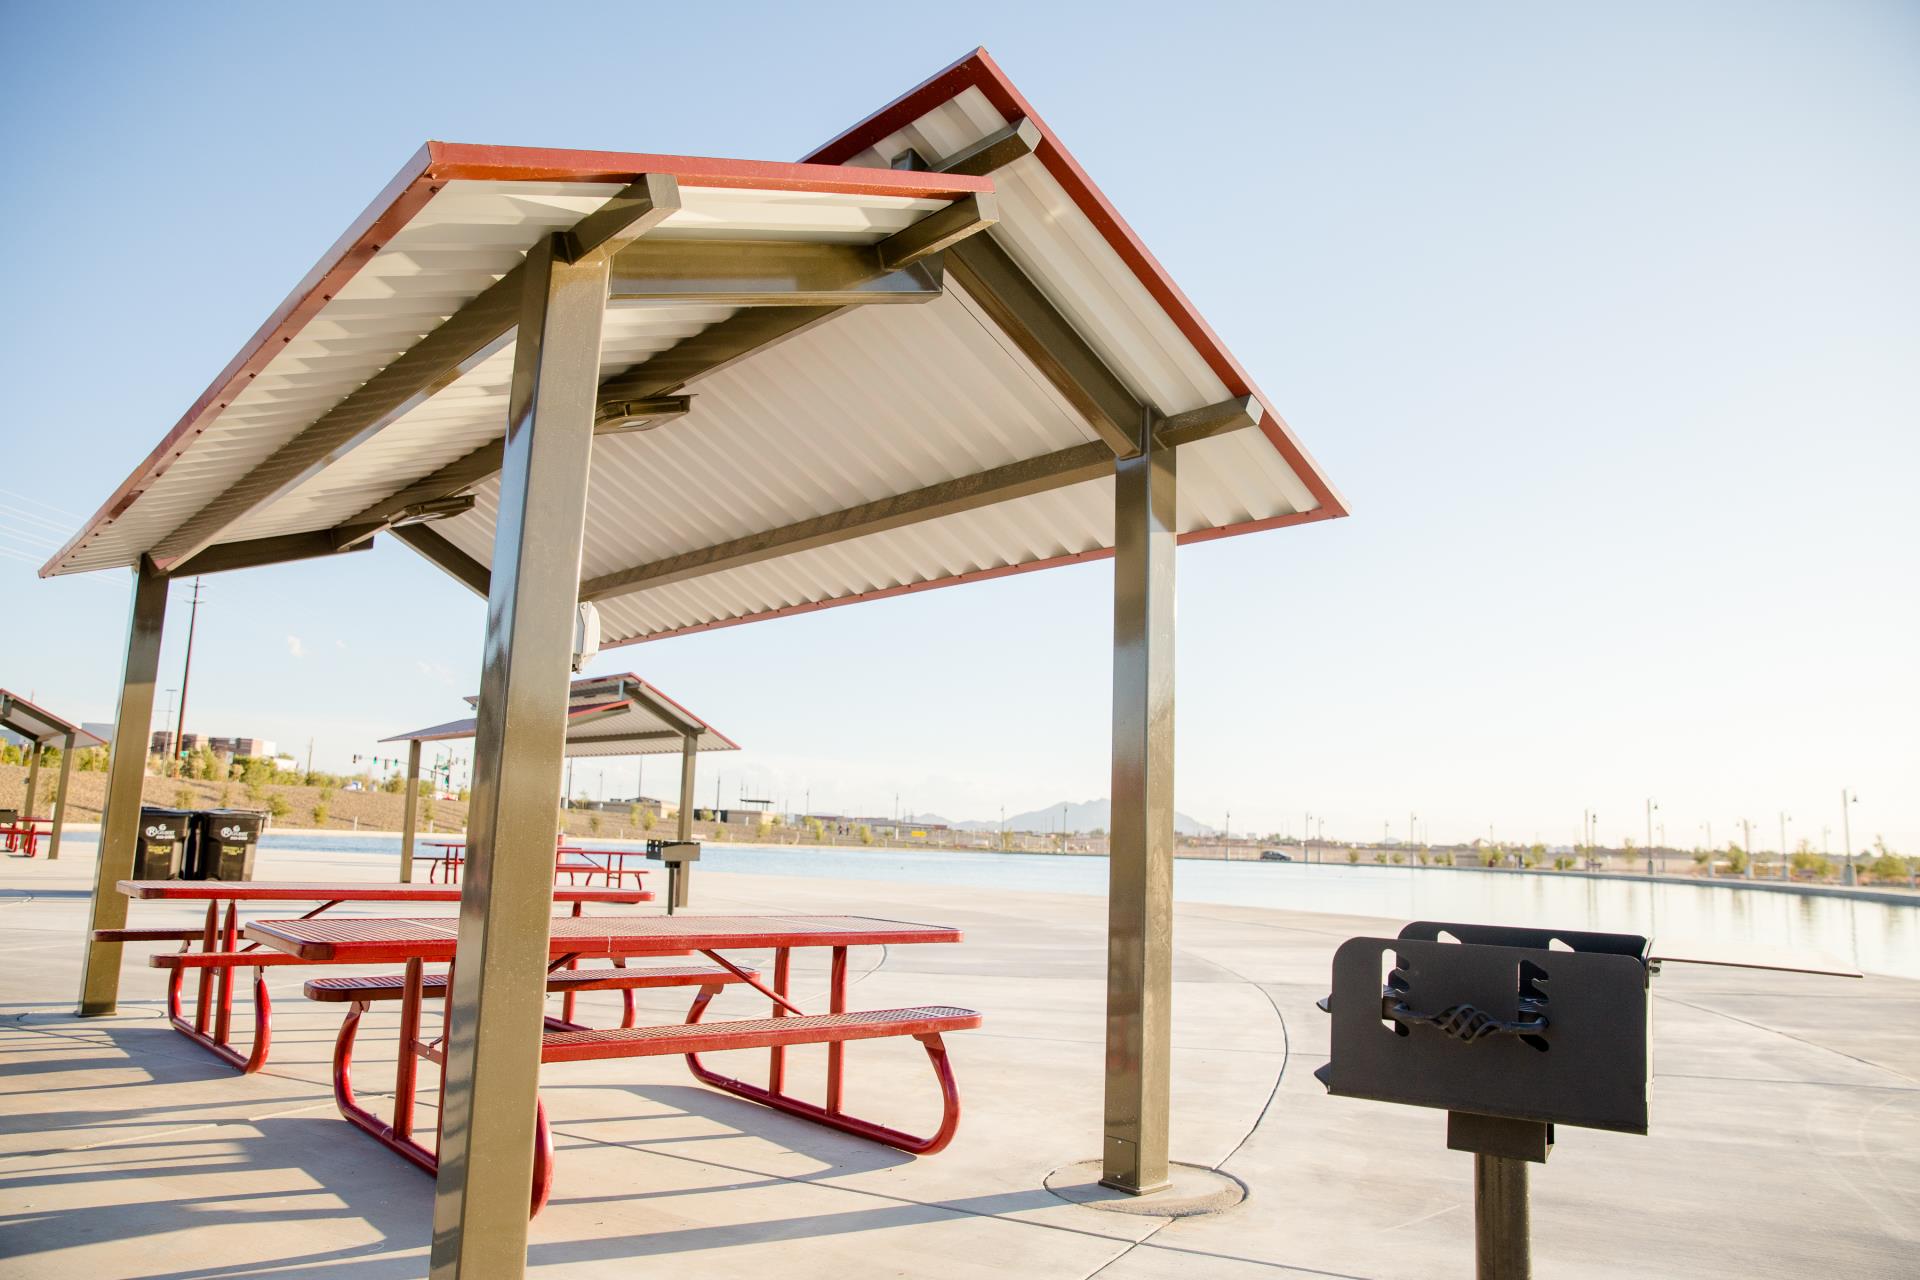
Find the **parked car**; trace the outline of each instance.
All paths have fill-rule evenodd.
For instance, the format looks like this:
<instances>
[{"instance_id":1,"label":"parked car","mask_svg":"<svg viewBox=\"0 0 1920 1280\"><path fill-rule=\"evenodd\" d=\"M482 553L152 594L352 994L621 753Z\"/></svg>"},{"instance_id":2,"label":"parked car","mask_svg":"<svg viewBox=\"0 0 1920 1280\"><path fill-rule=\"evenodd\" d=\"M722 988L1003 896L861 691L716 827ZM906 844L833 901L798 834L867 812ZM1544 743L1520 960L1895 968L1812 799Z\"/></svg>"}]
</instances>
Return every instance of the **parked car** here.
<instances>
[{"instance_id":1,"label":"parked car","mask_svg":"<svg viewBox=\"0 0 1920 1280\"><path fill-rule=\"evenodd\" d=\"M1278 850L1264 850L1261 855L1262 860L1282 862L1290 862L1294 860L1291 854Z\"/></svg>"}]
</instances>

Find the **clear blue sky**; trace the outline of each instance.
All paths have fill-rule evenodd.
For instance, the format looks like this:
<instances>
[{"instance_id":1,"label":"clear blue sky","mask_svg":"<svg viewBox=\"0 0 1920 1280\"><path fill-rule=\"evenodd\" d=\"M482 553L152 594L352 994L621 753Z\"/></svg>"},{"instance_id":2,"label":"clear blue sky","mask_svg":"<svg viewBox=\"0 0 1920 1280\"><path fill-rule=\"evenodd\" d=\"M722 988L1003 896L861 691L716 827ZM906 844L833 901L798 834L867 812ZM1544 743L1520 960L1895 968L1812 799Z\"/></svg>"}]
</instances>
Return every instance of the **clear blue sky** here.
<instances>
[{"instance_id":1,"label":"clear blue sky","mask_svg":"<svg viewBox=\"0 0 1920 1280\"><path fill-rule=\"evenodd\" d=\"M1640 833L1648 795L1672 843L1725 839L1744 815L1771 848L1783 808L1799 835L1839 837L1839 789L1859 790L1853 834L1920 852L1920 238L1920 9L1908 3L1724 4L906 6L876 22L871 6L573 6L534 21L525 6L6 6L0 9L0 119L9 173L0 188L0 369L13 401L0 448L0 681L77 718L112 714L127 590L109 577L37 582L31 571L123 477L406 157L427 139L793 159L979 43L992 50L1199 305L1351 499L1352 519L1191 547L1180 557L1179 807L1207 821L1270 831L1324 813L1328 836L1400 834L1417 811L1431 836L1572 839L1592 806L1609 841ZM595 669L639 671L750 747L721 766L728 798L742 785L822 806L980 816L1106 794L1111 571L1097 564L617 650ZM209 578L188 728L264 734L340 767L384 733L453 716L477 685L481 605L397 545L370 556ZM185 616L175 614L165 664L177 674Z\"/></svg>"}]
</instances>

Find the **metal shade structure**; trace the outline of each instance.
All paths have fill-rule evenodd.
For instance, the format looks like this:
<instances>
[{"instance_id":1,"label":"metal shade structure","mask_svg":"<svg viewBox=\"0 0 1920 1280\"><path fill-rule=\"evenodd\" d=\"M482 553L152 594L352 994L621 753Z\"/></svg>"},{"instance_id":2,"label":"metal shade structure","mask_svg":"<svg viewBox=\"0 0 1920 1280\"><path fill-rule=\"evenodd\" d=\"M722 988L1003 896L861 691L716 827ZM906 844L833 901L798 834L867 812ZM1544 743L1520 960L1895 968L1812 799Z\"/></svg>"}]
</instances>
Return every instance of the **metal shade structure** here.
<instances>
[{"instance_id":1,"label":"metal shade structure","mask_svg":"<svg viewBox=\"0 0 1920 1280\"><path fill-rule=\"evenodd\" d=\"M1346 506L1292 433L1086 174L984 51L976 51L797 163L428 144L392 182L43 573L132 568L136 586L100 873L106 890L131 847L141 761L128 726L148 721L167 582L174 577L361 551L387 532L489 601L457 968L453 985L432 1267L435 1277L515 1275L524 1261L525 1223L551 877L551 811L568 736L569 670L576 605L595 604L604 647L1115 556L1114 736L1105 1181L1136 1193L1166 1182L1171 948L1173 581L1175 545L1339 517ZM82 1012L111 1012L118 951L90 956Z\"/></svg>"},{"instance_id":2,"label":"metal shade structure","mask_svg":"<svg viewBox=\"0 0 1920 1280\"><path fill-rule=\"evenodd\" d=\"M691 840L697 752L740 750L738 744L658 689L631 673L582 677L570 683L563 754L566 758L677 754L682 761L677 840ZM401 880L411 881L422 748L423 743L470 739L478 736L479 718L470 717L387 737L382 743L408 742L409 748L401 854ZM466 700L478 708L480 695L470 695Z\"/></svg>"},{"instance_id":3,"label":"metal shade structure","mask_svg":"<svg viewBox=\"0 0 1920 1280\"><path fill-rule=\"evenodd\" d=\"M105 745L103 740L8 690L0 689L0 728L24 741L28 751L28 773L25 783L25 797L19 816L26 820L35 816L39 774L45 749L52 746L60 747L61 757L50 823L48 856L49 861L58 859L64 823L66 799L74 750Z\"/></svg>"}]
</instances>

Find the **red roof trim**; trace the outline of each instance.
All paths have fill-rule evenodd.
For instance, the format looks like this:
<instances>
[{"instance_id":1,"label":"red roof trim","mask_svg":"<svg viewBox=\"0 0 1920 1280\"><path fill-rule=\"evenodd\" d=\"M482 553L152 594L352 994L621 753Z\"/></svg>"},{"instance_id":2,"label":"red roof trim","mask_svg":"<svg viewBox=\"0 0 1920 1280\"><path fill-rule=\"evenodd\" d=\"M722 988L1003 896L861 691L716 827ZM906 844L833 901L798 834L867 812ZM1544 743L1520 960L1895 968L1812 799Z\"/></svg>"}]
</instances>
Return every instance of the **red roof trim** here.
<instances>
[{"instance_id":1,"label":"red roof trim","mask_svg":"<svg viewBox=\"0 0 1920 1280\"><path fill-rule=\"evenodd\" d=\"M983 47L979 48L806 156L806 161L842 164L971 87L978 89L1004 118L1027 117L1043 135L1036 156L1137 277L1233 395L1254 395L1264 409L1261 430L1327 511L1327 519L1349 514L1345 502L1287 425L1125 220Z\"/></svg>"},{"instance_id":2,"label":"red roof trim","mask_svg":"<svg viewBox=\"0 0 1920 1280\"><path fill-rule=\"evenodd\" d=\"M821 601L803 603L731 618L633 637L604 645L602 649L611 649L870 601L1074 564L1110 559L1114 553L1109 547L893 587ZM1244 534L1325 521L1344 514L1325 507L1179 535L1178 545L1188 545Z\"/></svg>"}]
</instances>

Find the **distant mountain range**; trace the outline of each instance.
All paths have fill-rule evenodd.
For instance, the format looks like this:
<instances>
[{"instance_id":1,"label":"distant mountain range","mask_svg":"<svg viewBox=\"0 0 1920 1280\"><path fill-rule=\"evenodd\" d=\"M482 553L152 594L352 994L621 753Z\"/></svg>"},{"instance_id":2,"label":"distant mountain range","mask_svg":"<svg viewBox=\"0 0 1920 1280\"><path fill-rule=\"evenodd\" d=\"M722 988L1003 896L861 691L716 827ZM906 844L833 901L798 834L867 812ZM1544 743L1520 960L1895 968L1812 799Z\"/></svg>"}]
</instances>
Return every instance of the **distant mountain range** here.
<instances>
[{"instance_id":1,"label":"distant mountain range","mask_svg":"<svg viewBox=\"0 0 1920 1280\"><path fill-rule=\"evenodd\" d=\"M1082 802L1062 802L1040 809L1007 816L1004 824L1008 830L1040 833L1057 831L1063 828L1070 833L1086 833L1110 830L1110 798L1101 798ZM941 825L960 831L995 831L1002 825L995 819L952 820L933 813L908 814L904 821ZM1175 829L1178 834L1190 836L1216 835L1216 829L1175 811Z\"/></svg>"}]
</instances>

